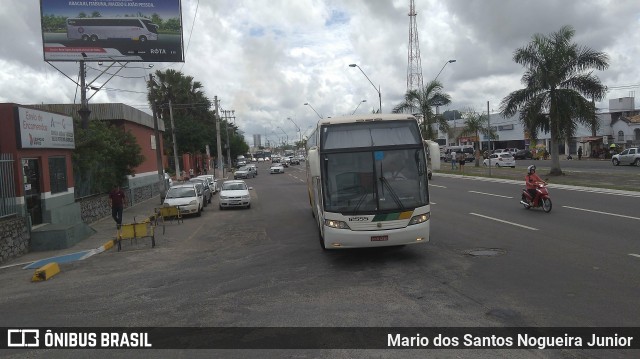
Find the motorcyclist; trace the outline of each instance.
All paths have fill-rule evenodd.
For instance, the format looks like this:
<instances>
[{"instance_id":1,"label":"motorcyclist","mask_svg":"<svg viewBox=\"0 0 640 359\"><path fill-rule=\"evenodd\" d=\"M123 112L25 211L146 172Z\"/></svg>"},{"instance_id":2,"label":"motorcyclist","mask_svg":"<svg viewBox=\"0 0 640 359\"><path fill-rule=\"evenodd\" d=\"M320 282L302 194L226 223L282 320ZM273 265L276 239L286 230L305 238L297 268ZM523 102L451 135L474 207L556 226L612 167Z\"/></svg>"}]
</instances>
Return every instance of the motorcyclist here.
<instances>
[{"instance_id":1,"label":"motorcyclist","mask_svg":"<svg viewBox=\"0 0 640 359\"><path fill-rule=\"evenodd\" d=\"M543 180L535 173L536 169L536 165L530 165L527 169L527 175L525 176L526 188L531 197L531 203L535 203L535 198L537 194L537 190L536 189L538 185L542 183L547 183Z\"/></svg>"}]
</instances>

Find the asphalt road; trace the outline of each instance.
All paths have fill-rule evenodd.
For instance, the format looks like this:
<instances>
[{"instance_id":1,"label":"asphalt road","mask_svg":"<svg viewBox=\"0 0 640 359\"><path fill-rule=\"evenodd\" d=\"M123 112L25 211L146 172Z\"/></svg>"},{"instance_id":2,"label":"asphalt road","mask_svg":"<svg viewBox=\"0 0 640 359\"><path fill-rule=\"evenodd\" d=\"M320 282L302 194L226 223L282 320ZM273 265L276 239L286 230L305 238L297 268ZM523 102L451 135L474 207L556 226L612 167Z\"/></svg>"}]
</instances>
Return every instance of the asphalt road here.
<instances>
[{"instance_id":1,"label":"asphalt road","mask_svg":"<svg viewBox=\"0 0 640 359\"><path fill-rule=\"evenodd\" d=\"M518 203L522 185L434 175L431 186L432 222L430 243L395 248L331 251L320 250L317 229L308 204L304 166L290 166L285 174L269 175L266 164L259 164L260 176L246 180L252 188L252 209L218 210L216 197L200 218L187 218L183 224L171 224L152 250L145 242L125 244L122 252L110 251L87 260L63 265L61 274L46 282L34 284L21 268L0 270L0 308L3 326L65 326L254 327L258 326L311 327L442 327L639 326L640 310L636 302L640 294L640 244L637 240L638 197L550 188L554 206L551 213L525 209ZM413 350L153 351L126 351L126 357L243 357L344 358L362 357L391 358L458 357L487 358L568 358L633 357L626 351L521 350L435 351ZM26 357L58 358L87 357L88 351L31 350ZM92 351L91 357L110 357L118 351ZM25 357L24 350L3 353L11 358Z\"/></svg>"}]
</instances>

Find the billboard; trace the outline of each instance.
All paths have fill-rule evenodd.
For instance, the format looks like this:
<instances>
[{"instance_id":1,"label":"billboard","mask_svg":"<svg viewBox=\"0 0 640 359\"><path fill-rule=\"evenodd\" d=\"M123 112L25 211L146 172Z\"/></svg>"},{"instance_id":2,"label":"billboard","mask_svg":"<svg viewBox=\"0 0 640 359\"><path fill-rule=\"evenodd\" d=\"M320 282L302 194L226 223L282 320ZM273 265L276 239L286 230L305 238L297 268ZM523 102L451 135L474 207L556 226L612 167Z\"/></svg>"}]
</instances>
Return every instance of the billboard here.
<instances>
[{"instance_id":1,"label":"billboard","mask_svg":"<svg viewBox=\"0 0 640 359\"><path fill-rule=\"evenodd\" d=\"M71 149L75 149L74 128L72 117L23 107L18 107L17 125L16 128L19 133L20 143L20 147L24 149L29 148L50 148Z\"/></svg>"},{"instance_id":2,"label":"billboard","mask_svg":"<svg viewBox=\"0 0 640 359\"><path fill-rule=\"evenodd\" d=\"M59 0L40 0L44 61L130 61L153 62L184 62L184 57L181 12L181 0L131 0L81 1Z\"/></svg>"}]
</instances>

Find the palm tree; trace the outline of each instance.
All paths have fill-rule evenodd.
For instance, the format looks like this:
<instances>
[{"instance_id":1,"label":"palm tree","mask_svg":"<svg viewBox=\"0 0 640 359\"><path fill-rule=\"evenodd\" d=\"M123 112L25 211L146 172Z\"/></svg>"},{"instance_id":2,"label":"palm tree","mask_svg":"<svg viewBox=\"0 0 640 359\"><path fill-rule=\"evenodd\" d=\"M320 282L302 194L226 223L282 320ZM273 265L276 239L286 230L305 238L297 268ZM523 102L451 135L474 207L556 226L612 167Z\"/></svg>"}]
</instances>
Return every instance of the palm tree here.
<instances>
[{"instance_id":1,"label":"palm tree","mask_svg":"<svg viewBox=\"0 0 640 359\"><path fill-rule=\"evenodd\" d=\"M475 167L480 167L480 136L479 138L480 133L486 136L493 136L494 134L489 130L488 125L488 120L487 115L481 115L476 112L472 110L468 110L464 115L464 126L461 134L464 136L472 135L476 137L475 146Z\"/></svg>"},{"instance_id":2,"label":"palm tree","mask_svg":"<svg viewBox=\"0 0 640 359\"><path fill-rule=\"evenodd\" d=\"M392 113L418 113L422 115L423 121L423 138L428 139L435 140L435 134L433 130L433 126L436 122L439 130L445 133L449 133L449 126L444 117L433 112L433 107L447 105L451 102L450 95L444 93L442 84L436 80L432 80L421 89L415 89L407 91L403 102L394 107Z\"/></svg>"},{"instance_id":3,"label":"palm tree","mask_svg":"<svg viewBox=\"0 0 640 359\"><path fill-rule=\"evenodd\" d=\"M608 66L608 55L570 42L576 31L570 26L564 26L557 32L547 36L536 34L528 45L515 51L513 60L527 68L521 80L527 87L513 92L501 101L501 112L504 117L510 117L520 111L520 120L535 139L538 131L550 133L551 141L550 155L552 161L550 175L561 175L558 146L560 140L574 135L578 123L590 126L597 124L596 107L588 99L600 101L605 96L606 88L590 69L605 70Z\"/></svg>"}]
</instances>

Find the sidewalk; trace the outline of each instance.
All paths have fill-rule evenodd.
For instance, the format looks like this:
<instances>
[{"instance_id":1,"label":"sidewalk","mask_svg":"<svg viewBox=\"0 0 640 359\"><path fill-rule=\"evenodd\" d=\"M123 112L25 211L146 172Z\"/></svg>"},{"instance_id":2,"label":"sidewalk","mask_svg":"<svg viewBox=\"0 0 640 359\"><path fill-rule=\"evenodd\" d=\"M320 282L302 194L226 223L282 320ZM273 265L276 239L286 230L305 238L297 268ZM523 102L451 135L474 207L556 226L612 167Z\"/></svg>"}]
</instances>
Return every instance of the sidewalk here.
<instances>
[{"instance_id":1,"label":"sidewalk","mask_svg":"<svg viewBox=\"0 0 640 359\"><path fill-rule=\"evenodd\" d=\"M57 250L33 252L30 252L24 255L10 260L0 265L0 267L25 266L31 263L45 259L79 252L98 248L102 246L107 242L116 238L117 228L114 220L109 215L89 225L95 232L88 238L81 241L69 248ZM161 207L160 197L159 195L124 209L123 218L123 223L141 222L153 214L156 207Z\"/></svg>"}]
</instances>

